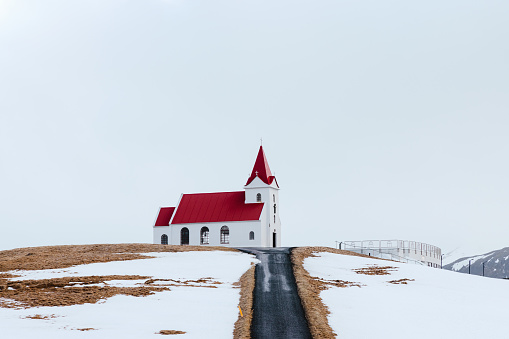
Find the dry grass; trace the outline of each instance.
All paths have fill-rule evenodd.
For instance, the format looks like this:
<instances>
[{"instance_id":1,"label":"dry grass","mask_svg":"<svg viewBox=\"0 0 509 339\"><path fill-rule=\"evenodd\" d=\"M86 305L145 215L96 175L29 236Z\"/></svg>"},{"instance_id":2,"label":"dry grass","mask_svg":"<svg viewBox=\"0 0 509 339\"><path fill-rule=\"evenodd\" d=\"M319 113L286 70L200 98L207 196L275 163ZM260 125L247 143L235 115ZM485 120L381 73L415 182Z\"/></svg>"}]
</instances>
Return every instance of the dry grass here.
<instances>
[{"instance_id":1,"label":"dry grass","mask_svg":"<svg viewBox=\"0 0 509 339\"><path fill-rule=\"evenodd\" d=\"M365 268L355 269L354 272L358 274L371 275L391 275L390 271L394 271L398 269L396 267L388 266L381 266L373 265Z\"/></svg>"},{"instance_id":2,"label":"dry grass","mask_svg":"<svg viewBox=\"0 0 509 339\"><path fill-rule=\"evenodd\" d=\"M251 339L251 331L253 300L253 293L255 285L255 264L250 269L245 272L240 279L236 284L241 287L239 306L242 311L242 317L240 313L234 327L234 339Z\"/></svg>"},{"instance_id":3,"label":"dry grass","mask_svg":"<svg viewBox=\"0 0 509 339\"><path fill-rule=\"evenodd\" d=\"M90 303L95 303L102 299L106 299L119 294L135 296L147 296L159 291L170 290L166 287L153 287L149 286L131 287L95 286L87 286L87 285L104 283L109 280L130 280L147 279L150 277L134 276L116 276L109 276L72 277L48 279L12 281L0 293L0 307L11 308L25 308L47 306L66 306ZM76 288L76 284L84 285Z\"/></svg>"},{"instance_id":4,"label":"dry grass","mask_svg":"<svg viewBox=\"0 0 509 339\"><path fill-rule=\"evenodd\" d=\"M44 315L36 314L32 316L21 317L23 318L21 319L31 319L48 320L57 318L57 316L52 314L53 315Z\"/></svg>"},{"instance_id":5,"label":"dry grass","mask_svg":"<svg viewBox=\"0 0 509 339\"><path fill-rule=\"evenodd\" d=\"M395 284L406 284L411 281L416 281L413 279L405 279L407 278L403 279L395 280L388 281L388 283Z\"/></svg>"},{"instance_id":6,"label":"dry grass","mask_svg":"<svg viewBox=\"0 0 509 339\"><path fill-rule=\"evenodd\" d=\"M161 330L161 331L156 333L156 334L167 335L173 335L184 334L187 332L175 330Z\"/></svg>"},{"instance_id":7,"label":"dry grass","mask_svg":"<svg viewBox=\"0 0 509 339\"><path fill-rule=\"evenodd\" d=\"M94 328L77 328L74 330L83 331L88 331L97 330Z\"/></svg>"},{"instance_id":8,"label":"dry grass","mask_svg":"<svg viewBox=\"0 0 509 339\"><path fill-rule=\"evenodd\" d=\"M327 247L299 247L292 250L291 255L294 273L297 284L298 291L313 338L318 339L322 339L336 338L337 335L328 324L327 317L330 313L327 307L323 303L320 297L320 291L330 286L345 287L356 286L360 287L360 284L352 282L337 280L326 280L314 278L310 276L303 266L303 262L305 258L314 256L315 252L325 252L376 259L368 256L348 251L340 250Z\"/></svg>"},{"instance_id":9,"label":"dry grass","mask_svg":"<svg viewBox=\"0 0 509 339\"><path fill-rule=\"evenodd\" d=\"M318 283L317 287L318 285L319 290L325 290L332 286L344 288L347 287L359 287L364 286L360 284L360 283L347 281L339 280L328 280L315 277L312 278Z\"/></svg>"},{"instance_id":10,"label":"dry grass","mask_svg":"<svg viewBox=\"0 0 509 339\"><path fill-rule=\"evenodd\" d=\"M146 285L155 286L177 286L198 287L217 288L217 285L222 284L221 282L213 280L209 277L205 278L194 280L189 280L167 279L150 279L145 282Z\"/></svg>"},{"instance_id":11,"label":"dry grass","mask_svg":"<svg viewBox=\"0 0 509 339\"><path fill-rule=\"evenodd\" d=\"M4 272L14 270L35 270L65 268L77 265L104 262L130 260L147 258L148 257L137 253L162 252L212 251L214 250L239 252L234 248L220 247L190 246L163 245L151 244L99 244L97 245L75 245L55 246L33 247L16 249L4 251L0 251L0 272Z\"/></svg>"},{"instance_id":12,"label":"dry grass","mask_svg":"<svg viewBox=\"0 0 509 339\"><path fill-rule=\"evenodd\" d=\"M213 287L219 283L207 278L185 281L166 279L157 280L150 277L134 276L104 276L72 277L36 280L12 280L17 277L8 273L0 273L0 307L19 308L25 308L43 306L65 306L96 302L120 294L135 296L146 296L160 291L169 290L168 286L190 286ZM0 272L15 270L34 270L67 268L75 265L150 258L137 253L162 252L208 251L218 250L239 252L235 249L223 247L178 246L164 245L137 244L115 244L109 245L48 246L44 247L23 248L5 251L0 251ZM122 287L108 286L106 282L110 280L139 280L147 279L142 287ZM91 286L96 284L103 284L103 286ZM157 283L165 281L163 285Z\"/></svg>"}]
</instances>

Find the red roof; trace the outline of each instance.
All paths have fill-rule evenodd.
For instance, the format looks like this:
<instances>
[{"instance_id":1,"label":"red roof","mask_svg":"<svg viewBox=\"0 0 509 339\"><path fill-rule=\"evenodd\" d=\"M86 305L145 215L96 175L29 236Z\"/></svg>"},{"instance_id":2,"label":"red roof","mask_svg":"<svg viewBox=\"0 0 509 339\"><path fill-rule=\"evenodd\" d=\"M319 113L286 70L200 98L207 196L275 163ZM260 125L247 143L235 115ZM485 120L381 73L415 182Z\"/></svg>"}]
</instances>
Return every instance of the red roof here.
<instances>
[{"instance_id":1,"label":"red roof","mask_svg":"<svg viewBox=\"0 0 509 339\"><path fill-rule=\"evenodd\" d=\"M172 224L196 223L203 222L217 222L236 221L259 220L263 207L263 203L257 203L245 204L245 191L237 192L204 193L196 194L184 194L180 202L175 215L172 220Z\"/></svg>"},{"instance_id":2,"label":"red roof","mask_svg":"<svg viewBox=\"0 0 509 339\"><path fill-rule=\"evenodd\" d=\"M275 176L272 176L264 151L261 145L253 168L251 175L248 179L246 186L250 184L256 177L260 178L263 182L269 185L275 180ZM277 186L277 180L276 183Z\"/></svg>"},{"instance_id":3,"label":"red roof","mask_svg":"<svg viewBox=\"0 0 509 339\"><path fill-rule=\"evenodd\" d=\"M175 207L162 207L156 220L155 226L168 226L175 209Z\"/></svg>"}]
</instances>

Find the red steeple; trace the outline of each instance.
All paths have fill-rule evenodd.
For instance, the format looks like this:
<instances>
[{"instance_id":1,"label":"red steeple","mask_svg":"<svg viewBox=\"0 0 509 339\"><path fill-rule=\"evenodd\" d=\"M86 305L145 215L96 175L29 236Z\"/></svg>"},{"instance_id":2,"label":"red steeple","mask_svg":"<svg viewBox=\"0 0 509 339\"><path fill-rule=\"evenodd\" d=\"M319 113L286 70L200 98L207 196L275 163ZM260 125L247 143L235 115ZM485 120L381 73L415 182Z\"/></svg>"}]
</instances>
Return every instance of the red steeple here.
<instances>
[{"instance_id":1,"label":"red steeple","mask_svg":"<svg viewBox=\"0 0 509 339\"><path fill-rule=\"evenodd\" d=\"M256 176L269 186L275 179L271 172L262 146L261 145L253 168L251 175L247 181L246 186L250 184ZM276 183L277 186L277 180Z\"/></svg>"}]
</instances>

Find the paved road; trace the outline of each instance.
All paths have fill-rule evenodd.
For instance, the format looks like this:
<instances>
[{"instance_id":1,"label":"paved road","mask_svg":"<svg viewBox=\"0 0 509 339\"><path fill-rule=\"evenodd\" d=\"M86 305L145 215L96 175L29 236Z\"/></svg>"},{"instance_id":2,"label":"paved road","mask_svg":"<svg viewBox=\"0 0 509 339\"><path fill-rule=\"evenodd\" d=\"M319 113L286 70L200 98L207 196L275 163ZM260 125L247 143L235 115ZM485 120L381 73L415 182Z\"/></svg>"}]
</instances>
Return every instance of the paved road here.
<instances>
[{"instance_id":1,"label":"paved road","mask_svg":"<svg viewBox=\"0 0 509 339\"><path fill-rule=\"evenodd\" d=\"M240 248L242 250L256 255L261 262L255 268L255 284L253 306L253 320L251 330L251 336L255 339L301 339L312 338L307 323L298 293L290 258L290 248Z\"/></svg>"}]
</instances>

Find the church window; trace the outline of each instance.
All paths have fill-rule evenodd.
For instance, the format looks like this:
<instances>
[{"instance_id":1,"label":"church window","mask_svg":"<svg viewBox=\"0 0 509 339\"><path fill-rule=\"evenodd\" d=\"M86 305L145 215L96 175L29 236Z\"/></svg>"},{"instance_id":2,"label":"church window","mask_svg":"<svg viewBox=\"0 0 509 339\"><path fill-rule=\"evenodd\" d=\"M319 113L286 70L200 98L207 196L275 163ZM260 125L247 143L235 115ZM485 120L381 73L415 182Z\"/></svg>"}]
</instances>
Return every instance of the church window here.
<instances>
[{"instance_id":1,"label":"church window","mask_svg":"<svg viewBox=\"0 0 509 339\"><path fill-rule=\"evenodd\" d=\"M273 196L273 202L275 202L275 193Z\"/></svg>"},{"instance_id":2,"label":"church window","mask_svg":"<svg viewBox=\"0 0 509 339\"><path fill-rule=\"evenodd\" d=\"M209 229L206 227L202 227L200 233L200 244L209 244Z\"/></svg>"},{"instance_id":3,"label":"church window","mask_svg":"<svg viewBox=\"0 0 509 339\"><path fill-rule=\"evenodd\" d=\"M166 245L168 245L168 236L165 234L164 233L161 237L161 244Z\"/></svg>"},{"instance_id":4,"label":"church window","mask_svg":"<svg viewBox=\"0 0 509 339\"><path fill-rule=\"evenodd\" d=\"M274 204L274 215L276 212L276 204Z\"/></svg>"},{"instance_id":5,"label":"church window","mask_svg":"<svg viewBox=\"0 0 509 339\"><path fill-rule=\"evenodd\" d=\"M249 240L254 240L255 235L253 231L252 230L249 234Z\"/></svg>"},{"instance_id":6,"label":"church window","mask_svg":"<svg viewBox=\"0 0 509 339\"><path fill-rule=\"evenodd\" d=\"M183 245L189 245L189 229L185 227L183 229L182 227L180 234L181 232L181 239L180 244Z\"/></svg>"},{"instance_id":7,"label":"church window","mask_svg":"<svg viewBox=\"0 0 509 339\"><path fill-rule=\"evenodd\" d=\"M220 243L223 244L229 244L229 228L226 226L222 226L220 232Z\"/></svg>"},{"instance_id":8,"label":"church window","mask_svg":"<svg viewBox=\"0 0 509 339\"><path fill-rule=\"evenodd\" d=\"M262 201L261 198L261 193L258 193L257 196L257 202L261 202Z\"/></svg>"},{"instance_id":9,"label":"church window","mask_svg":"<svg viewBox=\"0 0 509 339\"><path fill-rule=\"evenodd\" d=\"M274 215L274 223L276 223L276 215Z\"/></svg>"}]
</instances>

